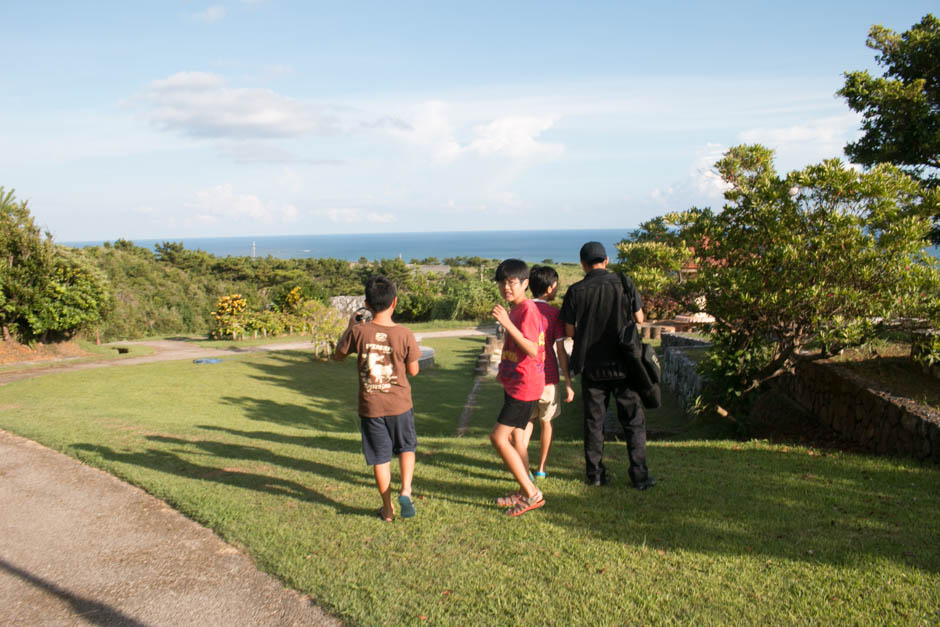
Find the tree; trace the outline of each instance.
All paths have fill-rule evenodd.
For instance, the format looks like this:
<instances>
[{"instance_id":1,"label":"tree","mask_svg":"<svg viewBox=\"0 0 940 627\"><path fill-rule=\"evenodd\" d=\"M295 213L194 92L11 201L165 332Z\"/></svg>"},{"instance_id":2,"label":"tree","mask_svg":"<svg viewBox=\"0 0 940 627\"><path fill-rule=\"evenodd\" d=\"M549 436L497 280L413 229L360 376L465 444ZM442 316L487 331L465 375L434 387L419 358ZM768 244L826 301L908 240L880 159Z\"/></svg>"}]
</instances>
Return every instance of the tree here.
<instances>
[{"instance_id":1,"label":"tree","mask_svg":"<svg viewBox=\"0 0 940 627\"><path fill-rule=\"evenodd\" d=\"M631 276L643 300L645 314L649 320L663 319L677 314L682 308L678 299L677 288L682 281L682 269L692 259L692 252L681 239L675 227L670 225L664 216L660 216L644 222L616 246L618 251L617 268Z\"/></svg>"},{"instance_id":2,"label":"tree","mask_svg":"<svg viewBox=\"0 0 940 627\"><path fill-rule=\"evenodd\" d=\"M682 239L701 243L694 252L701 272L690 283L687 305L693 306L692 297L705 296L705 308L716 320L712 333L713 347L706 361L706 370L724 403L733 402L770 379L789 370L810 346L819 346L823 357L872 339L880 324L890 319L924 317L940 321L940 273L935 260L922 250L923 239L930 226L929 217L940 209L940 188L928 189L893 165L880 163L862 174L834 158L779 177L773 167L773 151L758 145L733 147L715 167L731 188L724 194L727 201L721 213L696 209L666 217L671 224L679 226Z\"/></svg>"},{"instance_id":3,"label":"tree","mask_svg":"<svg viewBox=\"0 0 940 627\"><path fill-rule=\"evenodd\" d=\"M896 164L909 174L933 186L940 184L940 20L929 13L909 30L899 34L881 25L872 26L866 45L879 53L876 57L878 64L885 68L884 77L873 77L866 71L845 72L845 86L837 93L845 98L850 107L863 115L862 138L845 146L845 152L854 162L869 166L884 162ZM936 215L931 239L940 245L940 215Z\"/></svg>"},{"instance_id":4,"label":"tree","mask_svg":"<svg viewBox=\"0 0 940 627\"><path fill-rule=\"evenodd\" d=\"M38 337L45 341L55 341L71 338L76 332L102 321L110 306L110 293L108 281L100 271L87 263L68 248L57 247L52 261L52 271L44 287L24 316L28 329L28 336L32 338Z\"/></svg>"},{"instance_id":5,"label":"tree","mask_svg":"<svg viewBox=\"0 0 940 627\"><path fill-rule=\"evenodd\" d=\"M0 186L0 324L4 340L10 340L14 334L29 339L29 328L26 317L44 291L50 275L54 250L48 233L44 239L39 227L35 225L26 201L16 201L13 189L5 192Z\"/></svg>"},{"instance_id":6,"label":"tree","mask_svg":"<svg viewBox=\"0 0 940 627\"><path fill-rule=\"evenodd\" d=\"M0 323L4 340L10 340L15 335L20 340L31 342L37 339L54 340L71 337L80 329L101 320L109 305L110 299L107 278L67 248L55 246L49 233L43 235L31 216L26 201L16 202L13 190L6 192L0 186Z\"/></svg>"}]
</instances>

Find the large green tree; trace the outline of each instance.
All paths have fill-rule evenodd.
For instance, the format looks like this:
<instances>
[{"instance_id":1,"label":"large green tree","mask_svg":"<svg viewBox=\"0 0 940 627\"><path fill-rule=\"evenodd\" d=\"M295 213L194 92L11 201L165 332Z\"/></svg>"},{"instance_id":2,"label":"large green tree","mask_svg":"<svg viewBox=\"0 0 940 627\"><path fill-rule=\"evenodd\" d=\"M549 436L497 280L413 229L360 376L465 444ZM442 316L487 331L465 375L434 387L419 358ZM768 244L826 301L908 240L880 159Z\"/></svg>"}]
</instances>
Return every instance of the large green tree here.
<instances>
[{"instance_id":1,"label":"large green tree","mask_svg":"<svg viewBox=\"0 0 940 627\"><path fill-rule=\"evenodd\" d=\"M850 107L863 115L862 136L845 147L845 152L854 162L868 166L884 162L896 164L909 174L922 179L929 185L940 185L940 20L930 14L901 34L877 24L870 29L866 45L879 53L875 59L884 69L884 76L874 77L867 71L845 72L845 86L837 93L845 98ZM940 245L940 216L936 216L931 239Z\"/></svg>"},{"instance_id":2,"label":"large green tree","mask_svg":"<svg viewBox=\"0 0 940 627\"><path fill-rule=\"evenodd\" d=\"M101 273L67 249L56 247L48 234L43 234L32 218L26 201L16 201L13 190L6 191L0 186L0 323L4 340L10 340L15 336L22 341L55 340L69 337L79 330L101 320L108 307L109 297L107 280Z\"/></svg>"},{"instance_id":3,"label":"large green tree","mask_svg":"<svg viewBox=\"0 0 940 627\"><path fill-rule=\"evenodd\" d=\"M891 164L881 164L861 173L834 158L780 177L773 167L773 151L758 145L733 147L715 166L729 186L723 211L695 210L668 216L668 221L681 227L680 239L696 243L695 254L701 273L689 283L688 306L694 306L694 297L705 296L705 309L716 319L712 336L714 345L705 364L722 400L732 401L791 368L809 347L821 347L823 357L874 338L880 324L890 320L920 318L940 321L940 275L936 260L925 253L921 244L929 226L929 216L940 210L940 188L928 189Z\"/></svg>"},{"instance_id":4,"label":"large green tree","mask_svg":"<svg viewBox=\"0 0 940 627\"><path fill-rule=\"evenodd\" d=\"M45 288L52 262L53 248L51 238L45 236L34 222L29 210L27 201L17 201L13 190L6 191L0 186L0 325L4 339L8 340L26 330L25 317Z\"/></svg>"}]
</instances>

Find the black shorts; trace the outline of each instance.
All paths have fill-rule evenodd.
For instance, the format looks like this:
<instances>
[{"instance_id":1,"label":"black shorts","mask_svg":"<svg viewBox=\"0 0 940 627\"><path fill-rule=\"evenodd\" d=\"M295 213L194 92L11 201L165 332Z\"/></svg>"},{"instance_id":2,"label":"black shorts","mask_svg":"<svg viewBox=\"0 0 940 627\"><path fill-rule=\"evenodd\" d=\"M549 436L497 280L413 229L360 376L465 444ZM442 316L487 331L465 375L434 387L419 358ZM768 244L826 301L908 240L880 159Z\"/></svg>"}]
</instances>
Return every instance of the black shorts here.
<instances>
[{"instance_id":1,"label":"black shorts","mask_svg":"<svg viewBox=\"0 0 940 627\"><path fill-rule=\"evenodd\" d=\"M504 403L497 420L497 423L510 427L524 429L527 425L532 414L533 408L537 407L538 399L530 401L524 401L513 398L504 392Z\"/></svg>"},{"instance_id":2,"label":"black shorts","mask_svg":"<svg viewBox=\"0 0 940 627\"><path fill-rule=\"evenodd\" d=\"M366 417L360 416L363 452L368 465L378 465L390 462L393 455L398 455L403 452L415 452L417 443L413 408L399 415L379 417Z\"/></svg>"}]
</instances>

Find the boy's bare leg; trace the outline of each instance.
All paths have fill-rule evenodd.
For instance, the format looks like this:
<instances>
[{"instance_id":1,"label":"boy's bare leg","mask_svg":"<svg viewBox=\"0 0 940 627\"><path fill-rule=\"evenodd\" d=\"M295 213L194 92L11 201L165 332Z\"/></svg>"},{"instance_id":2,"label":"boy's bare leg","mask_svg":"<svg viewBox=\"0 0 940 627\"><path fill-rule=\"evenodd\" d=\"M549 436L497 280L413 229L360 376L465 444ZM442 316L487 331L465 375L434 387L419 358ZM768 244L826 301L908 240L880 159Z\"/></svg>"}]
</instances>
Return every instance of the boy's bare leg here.
<instances>
[{"instance_id":1,"label":"boy's bare leg","mask_svg":"<svg viewBox=\"0 0 940 627\"><path fill-rule=\"evenodd\" d=\"M394 515L394 509L392 505L390 493L390 461L382 464L376 464L374 467L374 474L377 486L383 501L382 514L385 519L391 519Z\"/></svg>"},{"instance_id":2,"label":"boy's bare leg","mask_svg":"<svg viewBox=\"0 0 940 627\"><path fill-rule=\"evenodd\" d=\"M540 459L538 469L539 472L545 472L545 467L552 440L553 430L552 421L540 421Z\"/></svg>"},{"instance_id":3,"label":"boy's bare leg","mask_svg":"<svg viewBox=\"0 0 940 627\"><path fill-rule=\"evenodd\" d=\"M534 429L534 423L531 419L524 430L514 429L514 444L522 459L528 473L530 470L530 462L528 454L528 449ZM521 442L515 440L516 436L520 431L522 432L520 436Z\"/></svg>"},{"instance_id":4,"label":"boy's bare leg","mask_svg":"<svg viewBox=\"0 0 940 627\"><path fill-rule=\"evenodd\" d=\"M399 457L401 480L401 487L400 494L403 496L411 496L412 490L412 480L414 472L415 462L415 452L402 452Z\"/></svg>"},{"instance_id":5,"label":"boy's bare leg","mask_svg":"<svg viewBox=\"0 0 940 627\"><path fill-rule=\"evenodd\" d=\"M528 471L512 441L515 428L497 423L490 435L491 441L507 467L519 484L527 497L533 497L539 492L528 476Z\"/></svg>"},{"instance_id":6,"label":"boy's bare leg","mask_svg":"<svg viewBox=\"0 0 940 627\"><path fill-rule=\"evenodd\" d=\"M530 467L530 462L528 454L528 448L530 440L534 427L533 423L530 421L525 429L513 428L512 441L513 445L520 457L527 474L531 472Z\"/></svg>"}]
</instances>

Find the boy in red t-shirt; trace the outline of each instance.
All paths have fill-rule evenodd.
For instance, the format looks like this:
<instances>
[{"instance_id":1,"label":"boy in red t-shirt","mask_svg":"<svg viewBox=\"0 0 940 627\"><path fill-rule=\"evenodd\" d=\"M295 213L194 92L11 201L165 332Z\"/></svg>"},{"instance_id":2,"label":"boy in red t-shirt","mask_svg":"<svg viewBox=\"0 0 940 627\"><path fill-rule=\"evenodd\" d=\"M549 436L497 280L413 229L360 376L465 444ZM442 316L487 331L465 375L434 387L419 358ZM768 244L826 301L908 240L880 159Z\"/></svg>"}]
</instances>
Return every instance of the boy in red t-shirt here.
<instances>
[{"instance_id":1,"label":"boy in red t-shirt","mask_svg":"<svg viewBox=\"0 0 940 627\"><path fill-rule=\"evenodd\" d=\"M415 510L411 495L417 441L409 377L419 373L420 348L410 329L392 322L392 315L397 304L397 291L394 283L386 277L371 277L365 287L366 306L374 317L370 320L361 319L358 312L351 317L347 329L335 348L334 359L342 360L350 353L358 353L359 386L358 405L363 448L367 464L374 466L374 477L383 502L377 516L389 523L395 518L390 489L390 463L393 455L399 455L401 488L398 500L402 518L414 517Z\"/></svg>"},{"instance_id":2,"label":"boy in red t-shirt","mask_svg":"<svg viewBox=\"0 0 940 627\"><path fill-rule=\"evenodd\" d=\"M492 311L492 316L506 331L498 377L505 390L504 403L490 436L491 442L520 486L519 491L497 499L498 505L510 508L507 514L517 516L543 506L545 502L542 492L534 485L523 457L525 450L520 448L524 430L544 388L544 330L537 306L526 297L529 271L525 262L517 259L507 259L498 266L495 278L504 297L512 307L510 311L498 304Z\"/></svg>"},{"instance_id":3,"label":"boy in red t-shirt","mask_svg":"<svg viewBox=\"0 0 940 627\"><path fill-rule=\"evenodd\" d=\"M552 440L553 429L552 420L561 414L560 400L569 403L573 401L575 395L568 366L568 357L564 345L565 333L564 324L560 319L560 309L548 303L555 299L558 289L558 274L551 266L533 266L529 275L529 287L542 318L545 331L545 365L544 369L545 385L543 392L524 432L521 447L526 468L529 469L528 446L536 420L540 425L540 455L538 467L534 474L535 479L546 477L545 467ZM565 391L563 397L560 393L559 366L565 378Z\"/></svg>"}]
</instances>

